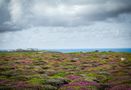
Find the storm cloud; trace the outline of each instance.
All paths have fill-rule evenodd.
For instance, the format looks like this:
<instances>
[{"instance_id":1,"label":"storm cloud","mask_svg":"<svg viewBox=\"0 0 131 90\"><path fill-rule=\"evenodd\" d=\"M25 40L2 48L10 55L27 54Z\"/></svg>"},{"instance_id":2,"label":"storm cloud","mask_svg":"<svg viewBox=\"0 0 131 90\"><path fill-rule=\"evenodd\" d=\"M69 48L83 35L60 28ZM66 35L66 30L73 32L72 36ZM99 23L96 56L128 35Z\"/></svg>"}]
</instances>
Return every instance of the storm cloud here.
<instances>
[{"instance_id":1,"label":"storm cloud","mask_svg":"<svg viewBox=\"0 0 131 90\"><path fill-rule=\"evenodd\" d=\"M45 0L1 0L0 9L1 14L0 15L0 23L5 25L12 25L20 27L24 27L39 26L72 26L87 25L92 23L96 21L106 20L113 17L117 17L122 14L125 13L130 13L131 11L131 1L129 0L105 0L65 0L54 0L56 1L48 0L49 1Z\"/></svg>"},{"instance_id":2,"label":"storm cloud","mask_svg":"<svg viewBox=\"0 0 131 90\"><path fill-rule=\"evenodd\" d=\"M131 32L130 27L131 29L131 0L0 0L0 43L2 48L6 47L7 42L11 41L11 36L13 41L11 42L12 47L15 47L16 42L20 48L22 48L20 45L25 42L29 45L23 47L27 47L31 45L30 44L36 45L33 43L37 43L36 47L40 45L41 46L46 43L49 44L46 46L50 48L49 43L57 47L59 47L57 45L64 41L70 41L72 48L76 42L79 46L84 47L88 47L92 46L94 42L98 41L97 39L101 40L103 38L107 38L101 42L97 42L98 46L93 46L96 47L102 47L103 45L106 47L106 44L103 44L107 41L112 42L116 43L115 44L111 46L107 46L108 47L118 47L130 47L131 41L130 43L131 35L130 37ZM60 37L55 40L49 36L57 37L57 34L52 34L50 33L54 33L55 30L55 33L61 33ZM69 38L67 33L75 34ZM59 41L61 42L56 45L51 42L57 42L55 41ZM31 37L25 38L27 39L22 40L26 35ZM38 38L40 33L44 35L40 37L42 38ZM117 37L116 40L112 41L113 37ZM34 34L37 34L35 38L33 38ZM49 35L47 36L49 37L44 37L45 34ZM75 38L79 41L76 41L72 38ZM80 32L81 34L82 35L78 36ZM22 42L18 43L17 40ZM84 33L81 33L83 31L84 29ZM87 42L90 41L89 43L84 43ZM80 45L77 43L81 43L81 45ZM103 32L107 32L108 33L103 33ZM37 33L32 33L35 32ZM31 34L32 36L29 35ZM20 35L21 37L18 36ZM10 37L5 37L8 36ZM60 46L63 47L65 46Z\"/></svg>"}]
</instances>

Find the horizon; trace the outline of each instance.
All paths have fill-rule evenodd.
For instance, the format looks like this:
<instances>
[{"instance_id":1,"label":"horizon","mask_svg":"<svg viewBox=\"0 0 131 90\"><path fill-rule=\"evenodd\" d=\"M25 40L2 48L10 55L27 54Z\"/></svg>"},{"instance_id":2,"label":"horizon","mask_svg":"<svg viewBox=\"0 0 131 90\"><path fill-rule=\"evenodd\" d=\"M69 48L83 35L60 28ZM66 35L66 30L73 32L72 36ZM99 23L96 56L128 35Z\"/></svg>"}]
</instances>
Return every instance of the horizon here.
<instances>
[{"instance_id":1,"label":"horizon","mask_svg":"<svg viewBox=\"0 0 131 90\"><path fill-rule=\"evenodd\" d=\"M33 48L29 48L27 49L0 49L0 52L7 51L8 52L12 52L13 50L13 52L17 51L21 52L26 51L24 52L29 51L36 51L34 52L38 51L37 52L42 51L46 51L49 52L47 51L52 52L58 52L65 53L78 52L124 52L128 53L126 52L131 53L131 48L79 48L75 49L77 48L71 49L67 48L69 49L39 49Z\"/></svg>"},{"instance_id":2,"label":"horizon","mask_svg":"<svg viewBox=\"0 0 131 90\"><path fill-rule=\"evenodd\" d=\"M32 49L33 50L64 50L64 49L68 50L75 49L73 50L82 49L131 49L131 48L17 48L13 49L0 49L1 50L18 50L16 49L28 50Z\"/></svg>"}]
</instances>

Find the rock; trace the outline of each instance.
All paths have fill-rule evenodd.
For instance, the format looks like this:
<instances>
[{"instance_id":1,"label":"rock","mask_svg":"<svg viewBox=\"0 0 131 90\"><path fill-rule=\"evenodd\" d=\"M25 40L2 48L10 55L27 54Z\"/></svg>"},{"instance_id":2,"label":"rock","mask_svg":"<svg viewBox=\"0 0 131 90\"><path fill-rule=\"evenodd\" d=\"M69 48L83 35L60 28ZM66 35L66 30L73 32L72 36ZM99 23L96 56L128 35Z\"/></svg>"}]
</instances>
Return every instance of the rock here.
<instances>
[{"instance_id":1,"label":"rock","mask_svg":"<svg viewBox=\"0 0 131 90\"><path fill-rule=\"evenodd\" d=\"M123 57L120 58L121 61L125 61L127 59Z\"/></svg>"}]
</instances>

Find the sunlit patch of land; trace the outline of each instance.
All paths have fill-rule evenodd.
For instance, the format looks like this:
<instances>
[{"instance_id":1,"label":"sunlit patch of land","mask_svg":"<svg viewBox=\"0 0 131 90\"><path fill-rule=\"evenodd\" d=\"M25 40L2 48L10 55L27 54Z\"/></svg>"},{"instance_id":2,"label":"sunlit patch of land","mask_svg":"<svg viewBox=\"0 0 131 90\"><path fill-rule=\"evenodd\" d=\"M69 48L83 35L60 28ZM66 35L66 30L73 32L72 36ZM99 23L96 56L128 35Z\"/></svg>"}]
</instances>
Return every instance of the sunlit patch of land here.
<instances>
[{"instance_id":1,"label":"sunlit patch of land","mask_svg":"<svg viewBox=\"0 0 131 90\"><path fill-rule=\"evenodd\" d=\"M39 51L35 52L1 52L0 55L0 90L12 90L16 89L17 90L127 90L131 89L131 53L108 52L84 52L68 53L50 52Z\"/></svg>"}]
</instances>

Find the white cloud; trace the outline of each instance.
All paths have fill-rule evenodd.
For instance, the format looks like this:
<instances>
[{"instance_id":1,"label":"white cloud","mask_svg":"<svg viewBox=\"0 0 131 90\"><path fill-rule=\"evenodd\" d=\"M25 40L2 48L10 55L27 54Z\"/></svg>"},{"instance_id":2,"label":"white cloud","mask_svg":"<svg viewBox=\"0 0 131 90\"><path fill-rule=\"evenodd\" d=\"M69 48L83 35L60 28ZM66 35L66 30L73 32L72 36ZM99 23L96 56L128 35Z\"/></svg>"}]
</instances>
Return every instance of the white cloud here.
<instances>
[{"instance_id":1,"label":"white cloud","mask_svg":"<svg viewBox=\"0 0 131 90\"><path fill-rule=\"evenodd\" d=\"M51 48L119 48L130 47L131 43L130 41L131 37L130 36L131 32L128 28L124 28L128 26L121 24L123 23L112 23L106 22L108 23L103 22L99 22L89 26L67 27L40 27L30 28L26 30L20 31L15 32L1 33L2 38L0 40L1 44L0 45L1 48L9 48L13 49L20 48L37 48L41 49L46 48L46 49Z\"/></svg>"}]
</instances>

